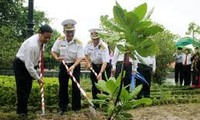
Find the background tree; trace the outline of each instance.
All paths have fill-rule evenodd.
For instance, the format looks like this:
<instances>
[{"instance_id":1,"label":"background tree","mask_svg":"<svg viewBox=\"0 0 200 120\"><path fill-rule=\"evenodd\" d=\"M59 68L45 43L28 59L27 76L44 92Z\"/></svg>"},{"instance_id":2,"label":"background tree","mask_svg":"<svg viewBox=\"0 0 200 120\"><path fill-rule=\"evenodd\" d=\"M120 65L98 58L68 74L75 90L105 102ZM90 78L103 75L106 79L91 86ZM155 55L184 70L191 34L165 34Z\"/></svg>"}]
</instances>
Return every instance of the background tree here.
<instances>
[{"instance_id":1,"label":"background tree","mask_svg":"<svg viewBox=\"0 0 200 120\"><path fill-rule=\"evenodd\" d=\"M197 35L198 37L200 34L200 26L193 22L191 22L188 27L188 32L187 30L186 35L190 35L193 39L197 39Z\"/></svg>"},{"instance_id":2,"label":"background tree","mask_svg":"<svg viewBox=\"0 0 200 120\"><path fill-rule=\"evenodd\" d=\"M20 46L20 42L17 41L15 37L11 36L13 32L11 28L7 27L4 26L0 28L0 47L1 45L0 50L0 68L11 68L13 59L14 58L17 51L16 51L19 47Z\"/></svg>"},{"instance_id":3,"label":"background tree","mask_svg":"<svg viewBox=\"0 0 200 120\"><path fill-rule=\"evenodd\" d=\"M166 30L164 31L159 33L152 37L154 38L151 39L154 39L158 45L159 49L159 51L157 55L156 56L156 70L155 74L153 78L153 82L161 84L166 80L166 77L169 71L170 71L171 65L174 60L173 53L174 55L175 49L176 49L174 39L175 41L178 37L177 35L173 34L170 32Z\"/></svg>"},{"instance_id":4,"label":"background tree","mask_svg":"<svg viewBox=\"0 0 200 120\"><path fill-rule=\"evenodd\" d=\"M5 26L10 28L8 29L12 29L12 36L14 36L18 38L18 40L24 40L26 37L26 31L28 19L27 17L28 13L28 7L23 6L24 0L1 0L0 3L0 26ZM49 23L51 21L44 15L46 14L42 11L40 11L34 10L34 21L35 27L34 25L34 30L37 30L40 25L45 23Z\"/></svg>"},{"instance_id":5,"label":"background tree","mask_svg":"<svg viewBox=\"0 0 200 120\"><path fill-rule=\"evenodd\" d=\"M200 49L200 42L199 41L200 37L199 39L200 33L200 26L193 22L191 22L188 27L188 32L187 30L186 35L188 35L194 40L193 45L195 47L199 47Z\"/></svg>"},{"instance_id":6,"label":"background tree","mask_svg":"<svg viewBox=\"0 0 200 120\"><path fill-rule=\"evenodd\" d=\"M26 31L28 19L27 17L28 11L27 7L23 6L23 4L24 0L1 0L0 3L0 49L0 67L3 68L11 68L12 64L12 60L13 60L20 45L26 38ZM43 11L40 11L34 10L34 22L35 26L34 29L36 33L38 29L42 24L43 24L51 22L50 21L50 19L48 19Z\"/></svg>"}]
</instances>

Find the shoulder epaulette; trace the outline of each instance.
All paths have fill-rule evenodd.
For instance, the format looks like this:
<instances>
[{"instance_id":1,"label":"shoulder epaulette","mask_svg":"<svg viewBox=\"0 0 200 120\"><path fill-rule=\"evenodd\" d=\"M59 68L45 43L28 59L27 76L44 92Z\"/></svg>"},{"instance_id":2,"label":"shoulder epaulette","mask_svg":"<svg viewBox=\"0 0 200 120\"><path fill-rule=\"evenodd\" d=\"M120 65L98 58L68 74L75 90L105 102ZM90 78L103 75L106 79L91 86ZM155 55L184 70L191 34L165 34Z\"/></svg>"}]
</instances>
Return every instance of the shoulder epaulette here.
<instances>
[{"instance_id":1,"label":"shoulder epaulette","mask_svg":"<svg viewBox=\"0 0 200 120\"><path fill-rule=\"evenodd\" d=\"M105 50L106 48L102 43L99 45L100 49L101 49Z\"/></svg>"},{"instance_id":2,"label":"shoulder epaulette","mask_svg":"<svg viewBox=\"0 0 200 120\"><path fill-rule=\"evenodd\" d=\"M60 40L64 40L65 36L61 36L57 39Z\"/></svg>"},{"instance_id":3,"label":"shoulder epaulette","mask_svg":"<svg viewBox=\"0 0 200 120\"><path fill-rule=\"evenodd\" d=\"M81 45L82 43L80 40L76 39L75 40L76 43Z\"/></svg>"},{"instance_id":4,"label":"shoulder epaulette","mask_svg":"<svg viewBox=\"0 0 200 120\"><path fill-rule=\"evenodd\" d=\"M92 40L89 40L88 43L89 44L93 43Z\"/></svg>"}]
</instances>

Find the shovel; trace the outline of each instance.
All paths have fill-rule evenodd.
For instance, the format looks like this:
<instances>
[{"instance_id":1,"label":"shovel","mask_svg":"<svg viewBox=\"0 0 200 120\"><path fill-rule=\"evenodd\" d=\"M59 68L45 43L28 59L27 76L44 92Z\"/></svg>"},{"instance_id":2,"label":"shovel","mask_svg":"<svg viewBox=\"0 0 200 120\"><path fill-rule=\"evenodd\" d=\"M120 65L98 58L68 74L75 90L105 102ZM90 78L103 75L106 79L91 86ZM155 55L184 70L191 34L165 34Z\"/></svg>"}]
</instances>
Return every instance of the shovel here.
<instances>
[{"instance_id":1,"label":"shovel","mask_svg":"<svg viewBox=\"0 0 200 120\"><path fill-rule=\"evenodd\" d=\"M89 107L90 112L91 116L92 119L95 120L96 116L96 110L94 109L94 105L91 100L87 97L87 95L83 89L82 89L80 85L76 80L76 79L73 75L71 71L68 73L72 79L76 84L80 91L86 99L90 106ZM65 63L63 59L62 62L68 72L69 67L68 69L68 67Z\"/></svg>"}]
</instances>

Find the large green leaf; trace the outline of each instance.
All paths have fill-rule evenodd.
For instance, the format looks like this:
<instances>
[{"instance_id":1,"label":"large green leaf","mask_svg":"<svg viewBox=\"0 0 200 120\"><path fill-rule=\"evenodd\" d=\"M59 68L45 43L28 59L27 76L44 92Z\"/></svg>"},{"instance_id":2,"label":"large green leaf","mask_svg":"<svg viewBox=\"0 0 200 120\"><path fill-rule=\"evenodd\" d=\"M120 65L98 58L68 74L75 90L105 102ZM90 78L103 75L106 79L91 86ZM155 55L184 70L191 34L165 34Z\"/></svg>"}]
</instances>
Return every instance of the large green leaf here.
<instances>
[{"instance_id":1,"label":"large green leaf","mask_svg":"<svg viewBox=\"0 0 200 120\"><path fill-rule=\"evenodd\" d=\"M150 27L152 24L153 23L149 20L144 20L146 21L142 21L138 24L140 25L135 29L136 32L137 30L137 32L145 29Z\"/></svg>"},{"instance_id":2,"label":"large green leaf","mask_svg":"<svg viewBox=\"0 0 200 120\"><path fill-rule=\"evenodd\" d=\"M113 104L109 104L108 107L107 113L109 117L115 109L115 106Z\"/></svg>"},{"instance_id":3,"label":"large green leaf","mask_svg":"<svg viewBox=\"0 0 200 120\"><path fill-rule=\"evenodd\" d=\"M127 22L125 14L126 14L126 11L122 9L120 5L118 3L117 5L113 7L114 20L122 27L126 29L127 25Z\"/></svg>"},{"instance_id":4,"label":"large green leaf","mask_svg":"<svg viewBox=\"0 0 200 120\"><path fill-rule=\"evenodd\" d=\"M133 108L133 103L131 102L126 102L125 104L124 102L123 109L124 110L131 110L129 109Z\"/></svg>"},{"instance_id":5,"label":"large green leaf","mask_svg":"<svg viewBox=\"0 0 200 120\"><path fill-rule=\"evenodd\" d=\"M109 96L104 94L99 94L98 92L97 96L99 99L104 100L108 100L109 98Z\"/></svg>"},{"instance_id":6,"label":"large green leaf","mask_svg":"<svg viewBox=\"0 0 200 120\"><path fill-rule=\"evenodd\" d=\"M132 11L139 19L140 20L142 20L144 17L147 11L147 5L148 4L144 3L142 4L137 7Z\"/></svg>"},{"instance_id":7,"label":"large green leaf","mask_svg":"<svg viewBox=\"0 0 200 120\"><path fill-rule=\"evenodd\" d=\"M129 95L128 99L130 100L136 97L140 92L143 86L141 85L137 86L134 90L135 91L132 91Z\"/></svg>"},{"instance_id":8,"label":"large green leaf","mask_svg":"<svg viewBox=\"0 0 200 120\"><path fill-rule=\"evenodd\" d=\"M123 103L127 101L128 101L129 97L129 95L128 91L124 88L123 87L120 95L120 99L122 102Z\"/></svg>"},{"instance_id":9,"label":"large green leaf","mask_svg":"<svg viewBox=\"0 0 200 120\"><path fill-rule=\"evenodd\" d=\"M107 103L107 101L99 99L93 99L92 102L96 104L103 104Z\"/></svg>"},{"instance_id":10,"label":"large green leaf","mask_svg":"<svg viewBox=\"0 0 200 120\"><path fill-rule=\"evenodd\" d=\"M159 48L157 44L152 40L151 39L147 39L143 41L139 44L141 45L138 45L138 47L136 49L139 54L144 57L154 55L158 52Z\"/></svg>"},{"instance_id":11,"label":"large green leaf","mask_svg":"<svg viewBox=\"0 0 200 120\"><path fill-rule=\"evenodd\" d=\"M126 15L127 21L127 25L126 25L128 29L129 31L130 29L130 32L134 31L134 28L135 30L138 26L140 21L138 17L135 13L131 12L128 12Z\"/></svg>"},{"instance_id":12,"label":"large green leaf","mask_svg":"<svg viewBox=\"0 0 200 120\"><path fill-rule=\"evenodd\" d=\"M146 29L142 29L144 30L139 32L143 32L141 33L145 36L152 36L158 33L158 32L162 32L163 31L163 27L162 29L161 27L157 25L154 25Z\"/></svg>"},{"instance_id":13,"label":"large green leaf","mask_svg":"<svg viewBox=\"0 0 200 120\"><path fill-rule=\"evenodd\" d=\"M106 83L106 85L108 89L109 90L111 95L113 95L114 91L115 93L116 87L119 87L117 86L116 85L116 84L114 80L108 80Z\"/></svg>"},{"instance_id":14,"label":"large green leaf","mask_svg":"<svg viewBox=\"0 0 200 120\"><path fill-rule=\"evenodd\" d=\"M120 86L121 80L121 73L122 75L121 71L118 77L117 76L116 85L119 86Z\"/></svg>"},{"instance_id":15,"label":"large green leaf","mask_svg":"<svg viewBox=\"0 0 200 120\"><path fill-rule=\"evenodd\" d=\"M140 42L138 37L139 37L138 33L134 31L132 33L128 34L127 32L126 36L127 34L127 43L133 45L135 47L136 47L138 42Z\"/></svg>"},{"instance_id":16,"label":"large green leaf","mask_svg":"<svg viewBox=\"0 0 200 120\"><path fill-rule=\"evenodd\" d=\"M128 50L127 49L124 45L118 44L117 47L118 48L120 52L124 53Z\"/></svg>"},{"instance_id":17,"label":"large green leaf","mask_svg":"<svg viewBox=\"0 0 200 120\"><path fill-rule=\"evenodd\" d=\"M107 28L112 29L112 31L120 32L123 31L123 27L122 29L119 25L118 27L118 24L114 23L113 20L109 19L108 20L108 15L104 15L106 16L101 16L100 19L102 24Z\"/></svg>"},{"instance_id":18,"label":"large green leaf","mask_svg":"<svg viewBox=\"0 0 200 120\"><path fill-rule=\"evenodd\" d=\"M123 112L119 113L124 116L124 119L132 119L132 117L133 117L131 113Z\"/></svg>"},{"instance_id":19,"label":"large green leaf","mask_svg":"<svg viewBox=\"0 0 200 120\"><path fill-rule=\"evenodd\" d=\"M107 93L109 93L109 91L106 85L106 81L102 80L99 80L98 83L95 84L98 89Z\"/></svg>"},{"instance_id":20,"label":"large green leaf","mask_svg":"<svg viewBox=\"0 0 200 120\"><path fill-rule=\"evenodd\" d=\"M151 105L152 103L152 99L148 98L143 98L138 100L134 100L133 99L132 104L133 107L138 106L143 104L146 105Z\"/></svg>"},{"instance_id":21,"label":"large green leaf","mask_svg":"<svg viewBox=\"0 0 200 120\"><path fill-rule=\"evenodd\" d=\"M127 51L131 51L135 50L135 48L134 44L125 43L125 47L129 50Z\"/></svg>"},{"instance_id":22,"label":"large green leaf","mask_svg":"<svg viewBox=\"0 0 200 120\"><path fill-rule=\"evenodd\" d=\"M112 42L113 43L118 41L122 38L122 34L121 36L118 32L107 33L103 32L99 32L100 39L101 37L105 42L109 43ZM115 43L114 46L116 45Z\"/></svg>"}]
</instances>

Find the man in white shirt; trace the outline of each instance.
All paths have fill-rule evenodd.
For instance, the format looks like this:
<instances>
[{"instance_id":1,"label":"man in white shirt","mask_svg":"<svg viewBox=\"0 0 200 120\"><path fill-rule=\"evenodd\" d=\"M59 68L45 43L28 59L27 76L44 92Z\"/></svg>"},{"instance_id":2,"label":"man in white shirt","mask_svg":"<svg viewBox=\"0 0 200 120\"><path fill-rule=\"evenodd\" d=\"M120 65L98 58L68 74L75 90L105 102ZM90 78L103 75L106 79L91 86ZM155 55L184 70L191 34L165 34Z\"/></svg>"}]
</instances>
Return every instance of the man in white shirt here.
<instances>
[{"instance_id":1,"label":"man in white shirt","mask_svg":"<svg viewBox=\"0 0 200 120\"><path fill-rule=\"evenodd\" d=\"M22 115L27 115L28 110L27 109L27 104L30 92L31 92L33 78L37 80L39 84L45 82L40 77L35 69L36 65L37 66L40 59L41 50L43 45L44 44L48 42L51 38L52 34L53 31L51 27L47 25L43 25L39 30L39 33L32 36L23 42L16 55L16 57L13 63L14 72L16 81L17 93L17 114Z\"/></svg>"},{"instance_id":2,"label":"man in white shirt","mask_svg":"<svg viewBox=\"0 0 200 120\"><path fill-rule=\"evenodd\" d=\"M128 54L124 54L118 50L120 49L117 48L117 45L115 48L113 57L112 62L112 75L116 78L118 77L121 72L122 68L124 72L125 70L125 77L123 78L124 80L124 86L130 85L132 75L131 75L132 73L135 74L137 70L137 61L130 58ZM122 41L118 43L118 45L121 44L121 45L125 45L125 42L127 41L123 40ZM130 87L127 87L127 90L130 91ZM124 59L125 57L125 61ZM123 65L123 69L122 67Z\"/></svg>"},{"instance_id":3,"label":"man in white shirt","mask_svg":"<svg viewBox=\"0 0 200 120\"><path fill-rule=\"evenodd\" d=\"M183 62L182 60L183 64L183 71L184 85L187 86L191 84L191 56L190 51L191 50L187 49L186 48L185 53L183 56Z\"/></svg>"},{"instance_id":4,"label":"man in white shirt","mask_svg":"<svg viewBox=\"0 0 200 120\"><path fill-rule=\"evenodd\" d=\"M76 21L72 19L67 19L62 22L63 27L63 31L65 35L66 36L60 37L55 41L55 42L51 50L51 53L52 55L56 60L61 62L60 65L59 70L59 106L58 113L62 116L67 109L67 106L69 102L68 97L68 83L70 76L67 72L68 72L72 72L74 77L75 77L77 82L80 83L80 63L81 61L84 57L84 52L82 42L76 38L74 38L75 33L75 29ZM81 109L81 96L80 91L75 82L72 79L72 110L76 111ZM65 67L61 61L64 60L65 64L69 67L69 70L67 71Z\"/></svg>"},{"instance_id":5,"label":"man in white shirt","mask_svg":"<svg viewBox=\"0 0 200 120\"><path fill-rule=\"evenodd\" d=\"M180 80L180 85L184 84L183 83L183 62L182 64L183 59L183 55L182 48L180 47L176 50L178 51L174 54L175 60L175 84L178 85L178 80Z\"/></svg>"},{"instance_id":6,"label":"man in white shirt","mask_svg":"<svg viewBox=\"0 0 200 120\"><path fill-rule=\"evenodd\" d=\"M92 67L97 74L97 76L95 76L95 74L91 72L90 77L90 78L92 82L92 93L93 99L98 99L97 94L101 92L96 88L95 82L96 83L98 83L99 80L106 80L105 73L106 73L108 78L111 76L106 72L108 71L109 57L109 52L107 44L101 39L100 38L98 34L99 30L100 29L90 29L89 32L90 32L90 36L92 40L88 42L85 48L85 59L87 63L87 67L90 68ZM98 107L97 104L96 107Z\"/></svg>"},{"instance_id":7,"label":"man in white shirt","mask_svg":"<svg viewBox=\"0 0 200 120\"><path fill-rule=\"evenodd\" d=\"M148 83L149 84L147 84L143 82L141 82L141 80L136 79L136 86L141 85L139 84L143 84L143 87L141 91L138 95L138 99L139 99L143 97L149 98L150 96L150 90L151 84L152 72L154 75L156 68L156 60L155 56L150 56L144 57L140 56L135 50L135 56L139 63L138 62L138 67L137 71L142 75L143 75L143 76Z\"/></svg>"}]
</instances>

